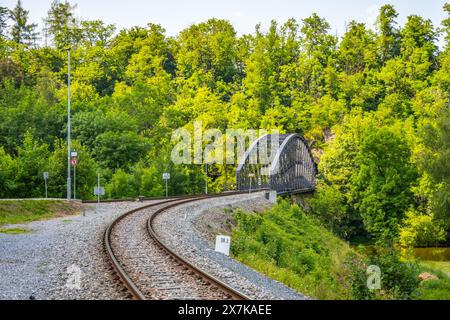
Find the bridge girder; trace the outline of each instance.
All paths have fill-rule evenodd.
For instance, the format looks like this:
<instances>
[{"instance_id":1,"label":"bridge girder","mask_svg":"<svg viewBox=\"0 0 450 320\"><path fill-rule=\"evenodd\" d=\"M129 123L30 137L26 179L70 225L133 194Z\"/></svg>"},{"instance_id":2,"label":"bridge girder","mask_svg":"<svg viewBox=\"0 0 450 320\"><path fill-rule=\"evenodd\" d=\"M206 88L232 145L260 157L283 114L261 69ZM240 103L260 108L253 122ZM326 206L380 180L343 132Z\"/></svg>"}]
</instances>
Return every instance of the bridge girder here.
<instances>
[{"instance_id":1,"label":"bridge girder","mask_svg":"<svg viewBox=\"0 0 450 320\"><path fill-rule=\"evenodd\" d=\"M317 173L317 167L313 160L312 154L304 138L297 134L292 134L272 135L268 134L260 137L259 139L255 140L239 163L236 173L237 189L242 190L257 189L268 188L274 190L279 194L288 194L312 192L315 188L315 177ZM260 157L261 154L270 155L270 162L262 162L268 164L261 164ZM271 147L276 149L270 150Z\"/></svg>"}]
</instances>

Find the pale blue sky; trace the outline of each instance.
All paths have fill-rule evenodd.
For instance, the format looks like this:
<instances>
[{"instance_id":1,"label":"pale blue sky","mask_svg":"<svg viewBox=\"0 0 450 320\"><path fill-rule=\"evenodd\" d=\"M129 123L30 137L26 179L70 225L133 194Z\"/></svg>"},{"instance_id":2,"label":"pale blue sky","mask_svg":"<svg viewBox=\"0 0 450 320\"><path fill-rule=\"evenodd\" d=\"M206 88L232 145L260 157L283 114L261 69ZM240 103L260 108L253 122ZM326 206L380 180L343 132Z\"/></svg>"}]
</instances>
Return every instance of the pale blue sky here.
<instances>
[{"instance_id":1,"label":"pale blue sky","mask_svg":"<svg viewBox=\"0 0 450 320\"><path fill-rule=\"evenodd\" d=\"M187 1L177 0L151 1L139 0L74 0L69 2L78 4L76 13L78 17L85 19L100 19L108 23L115 23L118 29L137 25L144 26L149 22L160 24L167 30L167 34L172 36L191 24L200 22L212 17L229 19L239 34L252 33L256 24L261 22L264 31L272 18L282 23L293 16L298 20L309 16L314 12L325 18L331 24L332 32L342 35L345 30L345 24L353 19L372 25L375 19L377 8L381 5L389 3L394 5L399 14L398 22L401 26L409 14L418 14L425 18L431 19L436 27L445 17L442 7L446 0L316 0L223 0L219 1L209 0L191 0ZM52 0L22 0L24 7L30 11L30 17L32 21L37 22L42 26L42 20L50 6ZM0 0L1 5L11 8L15 5L16 0Z\"/></svg>"}]
</instances>

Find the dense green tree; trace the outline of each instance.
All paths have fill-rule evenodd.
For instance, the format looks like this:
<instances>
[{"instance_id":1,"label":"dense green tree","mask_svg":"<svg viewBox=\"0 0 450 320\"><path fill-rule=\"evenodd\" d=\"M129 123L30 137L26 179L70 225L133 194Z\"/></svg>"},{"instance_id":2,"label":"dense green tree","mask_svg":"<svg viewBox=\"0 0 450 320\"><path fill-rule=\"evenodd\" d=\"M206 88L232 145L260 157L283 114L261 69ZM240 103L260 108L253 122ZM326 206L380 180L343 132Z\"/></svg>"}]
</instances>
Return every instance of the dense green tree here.
<instances>
[{"instance_id":1,"label":"dense green tree","mask_svg":"<svg viewBox=\"0 0 450 320\"><path fill-rule=\"evenodd\" d=\"M16 186L15 185L14 194L18 197L42 197L44 194L43 173L46 168L50 154L48 149L48 145L40 143L33 136L30 132L27 132L24 137L22 145L18 147L17 154L14 167L15 171L14 178Z\"/></svg>"},{"instance_id":2,"label":"dense green tree","mask_svg":"<svg viewBox=\"0 0 450 320\"><path fill-rule=\"evenodd\" d=\"M213 86L214 81L220 81L229 82L233 81L237 71L236 66L237 59L236 54L236 33L233 27L228 21L215 19L210 19L207 22L193 25L180 33L178 40L180 46L176 54L178 73L181 77L189 78L196 73L203 79L204 83Z\"/></svg>"},{"instance_id":3,"label":"dense green tree","mask_svg":"<svg viewBox=\"0 0 450 320\"><path fill-rule=\"evenodd\" d=\"M51 181L49 191L52 196L65 197L66 153L65 149L67 106L67 48L72 46L72 128L74 143L80 155L79 176L79 197L90 198L97 170L102 174L109 197L154 196L164 194L163 172L170 172L169 194L203 193L206 178L203 165L175 165L170 160L173 130L183 127L192 132L194 121L201 121L204 128L276 129L283 133L298 132L306 138L319 165L318 188L311 201L311 211L336 233L349 240L393 239L399 232L422 239L431 224L435 230L449 230L447 165L448 89L450 85L450 51L448 47L448 17L443 20L441 29L435 28L430 21L416 15L409 16L405 25L397 25L397 12L392 5L381 6L375 32L362 23L351 21L341 38L332 35L327 21L315 14L300 21L290 19L283 23L272 21L266 31L258 24L254 33L239 36L227 20L214 19L191 25L174 37L168 37L162 26L150 23L146 26L123 29L114 35L115 27L100 20L79 21L74 14L74 5L66 1L53 1L45 21L44 46L33 45L35 28L28 20L27 12L18 2L9 32L5 32L5 9L0 10L0 174L0 197L42 195L42 170L50 171ZM235 187L235 166L209 165L207 180L212 191L226 190ZM436 42L441 31L447 46L438 49ZM414 217L405 216L405 212L414 212ZM448 16L449 7L447 3L443 8ZM36 159L39 152L46 160ZM35 158L37 166L29 168Z\"/></svg>"},{"instance_id":4,"label":"dense green tree","mask_svg":"<svg viewBox=\"0 0 450 320\"><path fill-rule=\"evenodd\" d=\"M96 142L96 138L106 132L137 132L137 128L136 120L123 111L115 110L114 109L106 112L100 110L80 112L75 115L72 122L74 137L84 145L92 149L94 148Z\"/></svg>"},{"instance_id":5,"label":"dense green tree","mask_svg":"<svg viewBox=\"0 0 450 320\"><path fill-rule=\"evenodd\" d=\"M0 6L0 36L2 37L6 37L7 35L7 30L8 24L7 22L9 18L9 11L7 7Z\"/></svg>"},{"instance_id":6,"label":"dense green tree","mask_svg":"<svg viewBox=\"0 0 450 320\"><path fill-rule=\"evenodd\" d=\"M126 132L112 131L106 131L96 137L94 144L94 149L93 153L96 159L103 167L115 170L121 168L127 168L132 164L138 162L148 149L149 145L147 139L146 139L134 132L130 131Z\"/></svg>"},{"instance_id":7,"label":"dense green tree","mask_svg":"<svg viewBox=\"0 0 450 320\"><path fill-rule=\"evenodd\" d=\"M128 173L121 169L118 169L111 178L110 182L106 185L105 190L108 197L116 199L136 197L137 195L137 189L136 182L133 175Z\"/></svg>"},{"instance_id":8,"label":"dense green tree","mask_svg":"<svg viewBox=\"0 0 450 320\"><path fill-rule=\"evenodd\" d=\"M45 168L49 173L48 187L49 197L66 198L67 194L67 142L63 140L58 140L54 142L54 150L49 157ZM93 189L97 184L97 174L98 168L97 164L91 156L90 152L76 140L72 140L71 148L78 152L76 172L76 199L89 199L93 198ZM71 165L72 175L72 185L73 183L73 168Z\"/></svg>"},{"instance_id":9,"label":"dense green tree","mask_svg":"<svg viewBox=\"0 0 450 320\"><path fill-rule=\"evenodd\" d=\"M54 0L52 3L47 16L44 21L45 24L46 36L51 36L53 42L58 49L64 49L71 46L77 45L81 38L82 37L81 30L75 17L73 12L77 5L72 5L67 1L62 2L58 0Z\"/></svg>"},{"instance_id":10,"label":"dense green tree","mask_svg":"<svg viewBox=\"0 0 450 320\"><path fill-rule=\"evenodd\" d=\"M443 223L450 232L450 142L450 138L448 133L450 129L450 112L447 106L439 116L435 125L431 124L427 124L423 129L423 137L426 147L422 165L424 166L425 170L433 184L431 199L431 209L435 219Z\"/></svg>"},{"instance_id":11,"label":"dense green tree","mask_svg":"<svg viewBox=\"0 0 450 320\"><path fill-rule=\"evenodd\" d=\"M446 240L446 234L445 230L441 224L436 222L431 215L418 213L413 211L408 212L404 223L405 225L400 232L400 237L399 241L402 246L409 248L417 246L435 246Z\"/></svg>"},{"instance_id":12,"label":"dense green tree","mask_svg":"<svg viewBox=\"0 0 450 320\"><path fill-rule=\"evenodd\" d=\"M342 70L349 74L354 74L362 71L366 68L374 67L376 60L375 39L375 35L369 30L366 27L363 23L358 23L355 21L351 21L347 27L348 29L343 37L339 47L339 58Z\"/></svg>"},{"instance_id":13,"label":"dense green tree","mask_svg":"<svg viewBox=\"0 0 450 320\"><path fill-rule=\"evenodd\" d=\"M377 28L379 33L378 40L377 39L380 52L380 58L382 63L385 64L389 60L396 57L400 52L400 45L399 47L400 39L399 30L395 27L396 23L394 19L398 17L398 14L392 5L385 5L380 8L380 13L377 19Z\"/></svg>"},{"instance_id":14,"label":"dense green tree","mask_svg":"<svg viewBox=\"0 0 450 320\"><path fill-rule=\"evenodd\" d=\"M398 234L399 226L405 215L406 210L413 202L411 186L416 177L416 170L410 159L410 151L406 141L401 133L397 133L398 128L380 128L368 127L363 135L359 152L355 160L359 167L359 171L352 180L356 187L357 201L356 206L360 211L366 230L379 240L394 240Z\"/></svg>"},{"instance_id":15,"label":"dense green tree","mask_svg":"<svg viewBox=\"0 0 450 320\"><path fill-rule=\"evenodd\" d=\"M337 39L329 34L330 26L328 22L314 13L311 17L301 20L303 21L303 25L300 32L304 35L302 42L306 52L309 57L314 56L320 61L323 66L327 65L328 59L332 57L335 51L337 43Z\"/></svg>"},{"instance_id":16,"label":"dense green tree","mask_svg":"<svg viewBox=\"0 0 450 320\"><path fill-rule=\"evenodd\" d=\"M97 45L102 46L106 46L109 42L116 28L113 24L106 25L100 20L94 20L92 21L81 21L81 27L80 25L83 40L87 42L91 46Z\"/></svg>"},{"instance_id":17,"label":"dense green tree","mask_svg":"<svg viewBox=\"0 0 450 320\"><path fill-rule=\"evenodd\" d=\"M37 28L37 24L33 23L29 24L28 21L28 11L24 9L20 0L18 1L14 9L10 11L10 17L13 23L10 32L12 40L19 44L30 45L35 44L38 37L38 33L34 30Z\"/></svg>"},{"instance_id":18,"label":"dense green tree","mask_svg":"<svg viewBox=\"0 0 450 320\"><path fill-rule=\"evenodd\" d=\"M450 41L450 3L446 3L443 7L443 8L447 15L446 19L445 19L442 21L443 29L442 31L444 32L446 44L446 48L449 49Z\"/></svg>"},{"instance_id":19,"label":"dense green tree","mask_svg":"<svg viewBox=\"0 0 450 320\"><path fill-rule=\"evenodd\" d=\"M3 147L0 147L0 197L14 197L14 192L16 188L15 175L14 177L15 171L15 163L11 156L7 153L5 151Z\"/></svg>"}]
</instances>

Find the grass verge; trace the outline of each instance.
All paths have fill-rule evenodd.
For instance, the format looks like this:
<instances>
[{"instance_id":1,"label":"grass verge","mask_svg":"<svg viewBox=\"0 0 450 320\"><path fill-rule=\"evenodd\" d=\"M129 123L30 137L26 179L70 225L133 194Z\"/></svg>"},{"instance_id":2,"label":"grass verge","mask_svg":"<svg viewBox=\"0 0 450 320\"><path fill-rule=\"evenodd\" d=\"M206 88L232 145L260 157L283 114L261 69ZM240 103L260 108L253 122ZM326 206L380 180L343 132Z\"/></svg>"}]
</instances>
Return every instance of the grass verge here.
<instances>
[{"instance_id":1,"label":"grass verge","mask_svg":"<svg viewBox=\"0 0 450 320\"><path fill-rule=\"evenodd\" d=\"M0 228L0 233L9 234L25 234L30 232L30 230L29 229L21 228Z\"/></svg>"},{"instance_id":2,"label":"grass verge","mask_svg":"<svg viewBox=\"0 0 450 320\"><path fill-rule=\"evenodd\" d=\"M450 269L450 262L446 261L421 261L419 264L422 272L427 272L434 275L439 279L432 280L422 281L417 291L417 299L424 300L450 300L450 279L449 275Z\"/></svg>"},{"instance_id":3,"label":"grass verge","mask_svg":"<svg viewBox=\"0 0 450 320\"><path fill-rule=\"evenodd\" d=\"M82 209L82 205L75 202L69 202L61 200L0 200L0 226L8 224L18 224L57 217L76 214L80 213Z\"/></svg>"},{"instance_id":4,"label":"grass verge","mask_svg":"<svg viewBox=\"0 0 450 320\"><path fill-rule=\"evenodd\" d=\"M234 258L262 273L308 296L319 299L351 299L351 288L347 280L350 271L346 263L350 253L356 254L347 243L335 236L312 217L307 215L297 206L284 202L270 209L263 214L246 213L238 210L234 215L237 223L237 228L233 229L231 251Z\"/></svg>"}]
</instances>

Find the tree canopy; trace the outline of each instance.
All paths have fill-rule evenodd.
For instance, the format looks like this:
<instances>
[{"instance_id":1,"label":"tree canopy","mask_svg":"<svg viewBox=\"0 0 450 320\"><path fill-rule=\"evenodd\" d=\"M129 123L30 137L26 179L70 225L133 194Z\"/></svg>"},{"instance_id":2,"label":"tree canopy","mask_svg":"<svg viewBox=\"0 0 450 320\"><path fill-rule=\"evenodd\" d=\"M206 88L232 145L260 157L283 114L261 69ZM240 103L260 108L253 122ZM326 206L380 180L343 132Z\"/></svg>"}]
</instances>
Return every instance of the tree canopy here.
<instances>
[{"instance_id":1,"label":"tree canopy","mask_svg":"<svg viewBox=\"0 0 450 320\"><path fill-rule=\"evenodd\" d=\"M29 14L19 0L14 8L0 8L0 197L26 197L43 195L42 171L50 171L49 196L63 197L65 190L64 142L66 138L67 68L66 49L70 46L72 55L72 124L74 144L80 153L78 171L79 197L91 199L97 171L101 173L109 198L164 194L163 172L171 172L170 194L202 192L205 181L204 167L197 165L175 165L170 160L172 131L183 126L191 131L194 120L202 121L204 128L278 129L282 133L297 132L306 138L319 165L318 190L311 200L311 211L347 240L359 237L394 241L403 235L409 239L421 239L420 231L430 221L450 239L449 120L450 50L449 43L450 5L446 4L443 9L447 16L439 27L419 15L408 16L404 25L397 24L398 13L392 5L381 6L374 30L359 21L350 21L341 37L331 34L329 22L316 14L301 20L272 21L266 32L257 25L254 33L238 36L230 21L214 18L188 27L174 37L168 37L162 25L150 23L146 26L119 30L100 20L84 20L75 16L73 3L54 0L47 13L42 34L38 33L37 25L29 22ZM231 190L235 186L234 165L210 165L207 179L213 191ZM436 41L441 36L445 45L439 49Z\"/></svg>"}]
</instances>

